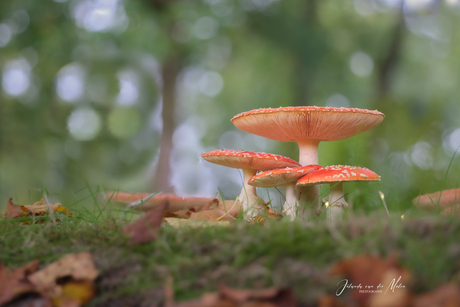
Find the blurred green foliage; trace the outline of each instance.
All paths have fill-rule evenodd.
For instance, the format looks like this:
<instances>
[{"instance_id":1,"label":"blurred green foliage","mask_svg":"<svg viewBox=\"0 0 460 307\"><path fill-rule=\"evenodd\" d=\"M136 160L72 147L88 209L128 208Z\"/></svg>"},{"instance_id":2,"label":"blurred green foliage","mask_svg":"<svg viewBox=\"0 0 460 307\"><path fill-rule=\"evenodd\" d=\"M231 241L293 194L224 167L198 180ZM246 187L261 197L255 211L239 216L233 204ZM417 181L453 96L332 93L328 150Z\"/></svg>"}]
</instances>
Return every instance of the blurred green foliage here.
<instances>
[{"instance_id":1,"label":"blurred green foliage","mask_svg":"<svg viewBox=\"0 0 460 307\"><path fill-rule=\"evenodd\" d=\"M171 162L181 166L173 169L169 179L180 193L203 193L201 186L218 183L209 190L220 188L226 197L235 197L239 189L213 167L199 161L199 153L225 146L241 149L267 151L296 158L297 145L249 138L233 126L230 119L238 113L257 108L297 105L344 106L381 110L386 116L382 124L371 131L343 141L320 143L319 163L323 165L348 164L368 167L383 176L380 184L349 184L345 188L356 207L367 211L381 205L377 190L384 191L390 210L412 210L410 200L419 194L458 186L459 159L453 155L460 142L459 65L460 40L459 23L460 5L455 1L428 1L350 0L344 1L218 0L188 1L134 0L62 0L58 1L4 0L0 2L0 66L2 86L0 94L0 202L16 194L25 203L28 189L45 188L65 200L81 187L101 184L108 188L136 191L151 190L161 133L161 114L162 64L173 55L181 59L182 69L177 79L176 91L174 147Z\"/></svg>"}]
</instances>

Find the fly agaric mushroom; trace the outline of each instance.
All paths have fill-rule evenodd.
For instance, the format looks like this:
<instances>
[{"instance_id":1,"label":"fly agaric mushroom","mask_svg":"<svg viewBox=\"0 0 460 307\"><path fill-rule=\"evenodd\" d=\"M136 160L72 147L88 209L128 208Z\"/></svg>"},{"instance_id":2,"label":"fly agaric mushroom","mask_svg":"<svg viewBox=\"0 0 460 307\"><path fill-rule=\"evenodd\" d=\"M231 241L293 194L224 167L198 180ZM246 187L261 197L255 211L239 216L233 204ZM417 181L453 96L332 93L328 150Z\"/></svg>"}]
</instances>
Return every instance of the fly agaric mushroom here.
<instances>
[{"instance_id":1,"label":"fly agaric mushroom","mask_svg":"<svg viewBox=\"0 0 460 307\"><path fill-rule=\"evenodd\" d=\"M455 205L460 204L460 188L454 189L439 191L434 193L429 194L421 195L413 199L412 203L421 209L427 210L431 210L435 209L439 206L441 208L447 208Z\"/></svg>"},{"instance_id":2,"label":"fly agaric mushroom","mask_svg":"<svg viewBox=\"0 0 460 307\"><path fill-rule=\"evenodd\" d=\"M328 204L327 206L327 219L334 221L340 218L345 208L347 208L348 204L345 200L343 190L343 182L370 181L379 181L380 177L375 173L367 168L337 165L335 166L329 166L312 172L301 178L297 182L296 187L302 187L316 184L329 183L330 185L330 193L326 199Z\"/></svg>"},{"instance_id":3,"label":"fly agaric mushroom","mask_svg":"<svg viewBox=\"0 0 460 307\"><path fill-rule=\"evenodd\" d=\"M243 173L243 187L240 194L237 199L241 204L243 209L244 215L247 220L251 220L260 213L261 208L258 203L259 202L255 187L247 184L248 180L252 178L259 171L264 171L272 169L288 167L297 167L301 165L293 160L283 156L259 152L242 151L232 150L216 150L202 154L203 159L209 162L229 167L242 169Z\"/></svg>"},{"instance_id":4,"label":"fly agaric mushroom","mask_svg":"<svg viewBox=\"0 0 460 307\"><path fill-rule=\"evenodd\" d=\"M318 164L318 146L321 141L332 141L345 139L369 130L378 125L384 118L384 114L376 110L369 110L353 108L342 108L305 106L303 107L282 107L273 109L269 108L265 109L258 109L238 114L232 118L233 124L238 128L244 131L275 140L287 142L297 142L299 149L299 161L301 165L305 165ZM319 187L313 186L307 188L306 195L301 194L300 200L309 202L314 208L318 206L319 202Z\"/></svg>"},{"instance_id":5,"label":"fly agaric mushroom","mask_svg":"<svg viewBox=\"0 0 460 307\"><path fill-rule=\"evenodd\" d=\"M320 165L308 165L303 167L289 168L277 169L263 172L256 175L249 180L248 184L252 186L270 188L268 187L285 186L286 198L283 210L288 215L289 215L293 221L299 208L299 200L297 197L295 189L295 184L299 178L315 170L322 168Z\"/></svg>"}]
</instances>

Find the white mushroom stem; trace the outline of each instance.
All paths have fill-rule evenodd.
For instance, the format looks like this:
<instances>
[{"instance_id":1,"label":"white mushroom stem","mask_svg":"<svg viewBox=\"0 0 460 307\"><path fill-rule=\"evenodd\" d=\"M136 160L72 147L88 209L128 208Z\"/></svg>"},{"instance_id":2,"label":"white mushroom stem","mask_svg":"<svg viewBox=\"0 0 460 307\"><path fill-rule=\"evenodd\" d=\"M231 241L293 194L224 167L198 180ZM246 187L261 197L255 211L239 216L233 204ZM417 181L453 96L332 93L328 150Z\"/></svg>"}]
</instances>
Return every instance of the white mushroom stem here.
<instances>
[{"instance_id":1,"label":"white mushroom stem","mask_svg":"<svg viewBox=\"0 0 460 307\"><path fill-rule=\"evenodd\" d=\"M299 163L303 166L309 165L312 164L318 164L318 148L320 141L318 140L298 140L297 143L299 147Z\"/></svg>"},{"instance_id":2,"label":"white mushroom stem","mask_svg":"<svg viewBox=\"0 0 460 307\"><path fill-rule=\"evenodd\" d=\"M345 199L343 191L343 186L342 182L335 184L331 184L330 192L327 198L328 203L329 203L327 207L326 212L327 219L333 222L341 219L343 215L344 210L349 206Z\"/></svg>"},{"instance_id":3,"label":"white mushroom stem","mask_svg":"<svg viewBox=\"0 0 460 307\"><path fill-rule=\"evenodd\" d=\"M246 220L250 220L259 214L260 209L256 189L256 187L248 184L249 179L256 175L257 170L249 169L242 169L243 173L243 187L240 194L237 199L240 202L243 209L244 216Z\"/></svg>"},{"instance_id":4,"label":"white mushroom stem","mask_svg":"<svg viewBox=\"0 0 460 307\"><path fill-rule=\"evenodd\" d=\"M319 209L320 205L320 189L319 185L312 185L305 188L301 190L299 198L301 205L305 207L303 210L304 212L303 216L308 219L307 211L315 212ZM299 147L299 163L303 166L314 164L318 164L318 148L320 141L318 140L298 140L297 143Z\"/></svg>"},{"instance_id":5,"label":"white mushroom stem","mask_svg":"<svg viewBox=\"0 0 460 307\"><path fill-rule=\"evenodd\" d=\"M298 216L302 216L304 219L308 220L310 215L316 214L319 208L320 200L320 187L319 183L314 185L308 186L302 188L298 188L298 196L300 207L298 211Z\"/></svg>"},{"instance_id":6,"label":"white mushroom stem","mask_svg":"<svg viewBox=\"0 0 460 307\"><path fill-rule=\"evenodd\" d=\"M285 185L286 196L286 200L283 207L283 211L288 215L290 216L291 221L292 221L296 218L296 214L298 210L299 206L299 201L296 194L295 187L295 182L290 183Z\"/></svg>"}]
</instances>

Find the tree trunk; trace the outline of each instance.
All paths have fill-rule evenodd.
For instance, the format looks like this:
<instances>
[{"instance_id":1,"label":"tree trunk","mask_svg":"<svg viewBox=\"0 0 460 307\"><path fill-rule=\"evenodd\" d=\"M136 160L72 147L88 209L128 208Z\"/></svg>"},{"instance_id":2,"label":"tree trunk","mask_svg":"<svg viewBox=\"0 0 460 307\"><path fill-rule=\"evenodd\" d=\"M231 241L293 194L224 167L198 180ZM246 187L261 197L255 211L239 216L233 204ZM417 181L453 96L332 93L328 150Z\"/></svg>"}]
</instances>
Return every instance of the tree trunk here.
<instances>
[{"instance_id":1,"label":"tree trunk","mask_svg":"<svg viewBox=\"0 0 460 307\"><path fill-rule=\"evenodd\" d=\"M180 57L172 56L166 59L163 65L162 70L163 87L162 90L162 114L163 126L160 144L160 150L158 162L153 184L153 190L156 192L174 193L174 188L170 183L170 158L173 144L172 143L172 139L175 128L175 121L176 89L176 85L177 77L181 69L181 62Z\"/></svg>"}]
</instances>

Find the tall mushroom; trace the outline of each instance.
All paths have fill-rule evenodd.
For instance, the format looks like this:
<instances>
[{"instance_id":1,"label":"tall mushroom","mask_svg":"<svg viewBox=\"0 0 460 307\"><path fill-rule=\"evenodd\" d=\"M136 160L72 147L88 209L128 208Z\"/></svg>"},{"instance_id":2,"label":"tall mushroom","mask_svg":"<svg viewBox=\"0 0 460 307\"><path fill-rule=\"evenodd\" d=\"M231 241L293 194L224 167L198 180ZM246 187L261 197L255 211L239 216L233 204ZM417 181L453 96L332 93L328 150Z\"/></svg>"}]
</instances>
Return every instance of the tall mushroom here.
<instances>
[{"instance_id":1,"label":"tall mushroom","mask_svg":"<svg viewBox=\"0 0 460 307\"><path fill-rule=\"evenodd\" d=\"M263 172L256 175L249 180L248 184L252 186L270 188L268 187L284 186L286 193L286 199L282 210L294 220L299 209L299 201L295 189L295 185L298 179L315 170L322 168L320 165L308 165L302 167L277 169Z\"/></svg>"},{"instance_id":2,"label":"tall mushroom","mask_svg":"<svg viewBox=\"0 0 460 307\"><path fill-rule=\"evenodd\" d=\"M327 208L327 218L333 221L337 220L341 217L343 212L348 205L344 197L343 188L343 182L370 181L379 181L380 177L375 173L367 168L337 165L335 166L329 166L312 172L299 179L297 182L296 187L308 186L325 183L330 183L330 193L326 199L329 204Z\"/></svg>"},{"instance_id":3,"label":"tall mushroom","mask_svg":"<svg viewBox=\"0 0 460 307\"><path fill-rule=\"evenodd\" d=\"M233 124L238 128L244 131L275 140L287 142L297 142L299 149L299 161L301 165L318 164L318 146L321 141L329 141L340 140L348 138L371 129L379 124L384 118L384 114L376 110L369 110L353 108L342 108L305 106L303 107L282 107L273 109L269 108L265 109L258 109L238 114L232 118ZM319 187L314 186L307 188L307 195L301 194L301 202L305 201L311 204L313 210L317 208L319 204Z\"/></svg>"},{"instance_id":4,"label":"tall mushroom","mask_svg":"<svg viewBox=\"0 0 460 307\"><path fill-rule=\"evenodd\" d=\"M243 187L240 194L237 199L241 203L244 213L245 219L250 220L259 214L261 207L258 203L258 199L255 186L248 185L249 178L250 180L259 171L264 171L278 168L291 167L297 167L301 165L293 160L283 156L259 152L242 151L232 150L215 150L202 154L203 159L209 162L229 167L242 169L243 173Z\"/></svg>"}]
</instances>

